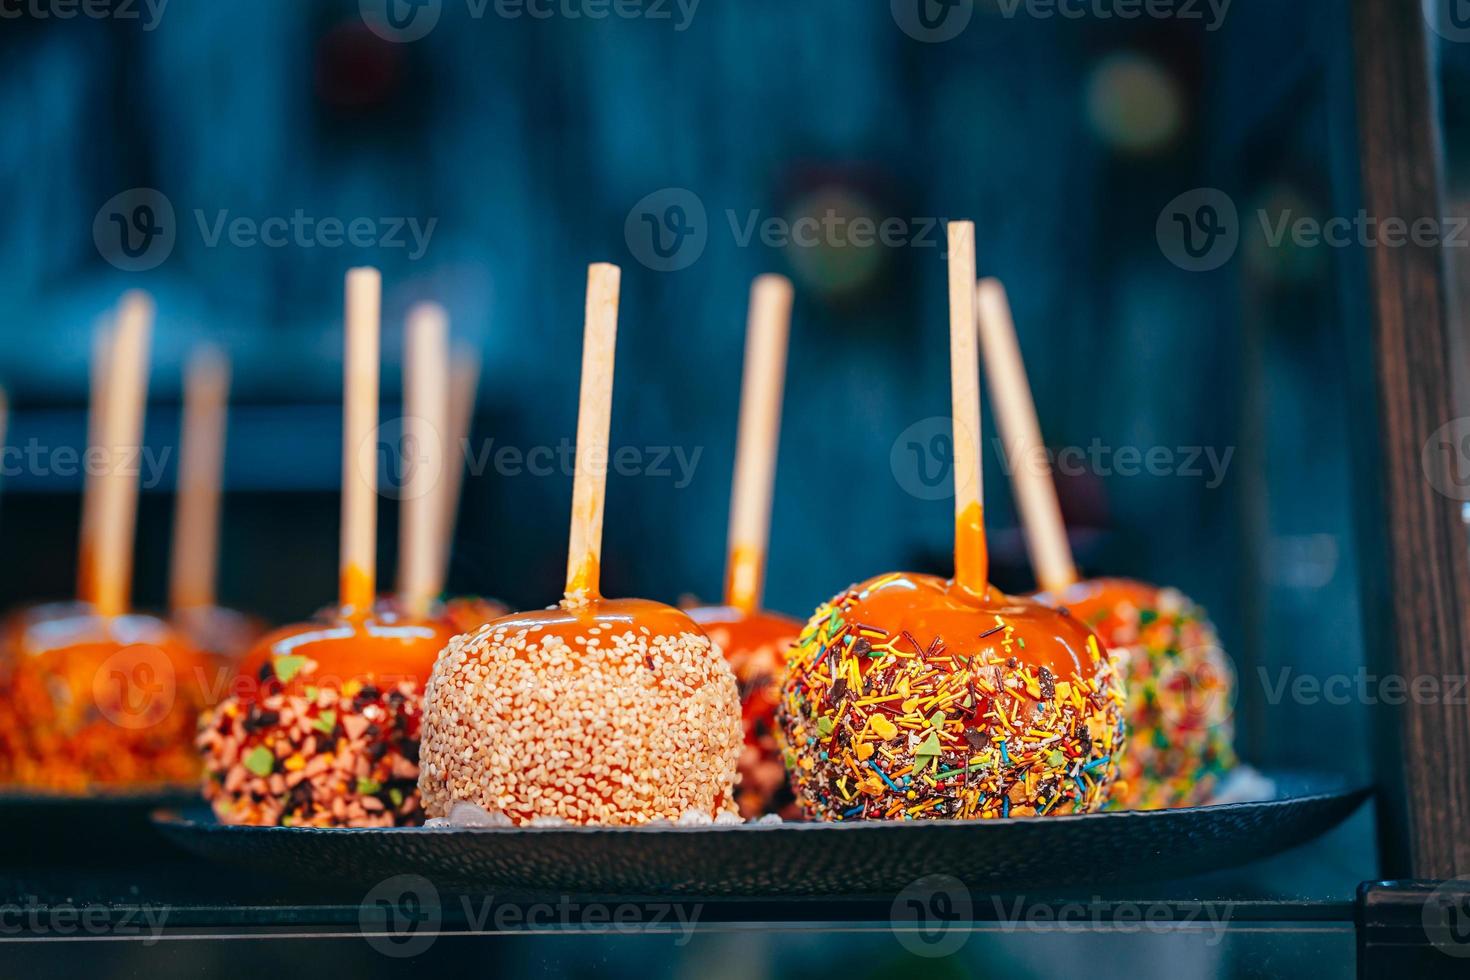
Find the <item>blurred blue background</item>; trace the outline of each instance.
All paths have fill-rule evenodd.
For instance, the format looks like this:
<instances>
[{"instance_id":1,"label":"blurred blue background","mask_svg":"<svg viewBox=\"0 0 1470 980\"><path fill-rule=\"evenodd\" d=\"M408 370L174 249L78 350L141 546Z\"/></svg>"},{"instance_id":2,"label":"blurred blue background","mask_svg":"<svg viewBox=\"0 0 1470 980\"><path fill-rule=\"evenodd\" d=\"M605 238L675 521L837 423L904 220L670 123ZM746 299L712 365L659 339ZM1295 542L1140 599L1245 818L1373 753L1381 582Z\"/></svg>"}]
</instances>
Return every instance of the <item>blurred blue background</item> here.
<instances>
[{"instance_id":1,"label":"blurred blue background","mask_svg":"<svg viewBox=\"0 0 1470 980\"><path fill-rule=\"evenodd\" d=\"M1368 774L1366 705L1273 701L1266 678L1354 673L1364 664L1351 511L1348 359L1341 326L1362 286L1360 250L1272 244L1266 226L1282 218L1355 213L1357 167L1347 6L1322 0L1195 5L1200 17L1045 17L1007 0L981 0L955 37L926 36L884 2L753 0L661 5L667 16L612 17L508 15L460 0L394 9L428 34L408 44L355 0L266 0L247 6L174 0L157 16L140 4L137 20L25 15L0 21L0 377L15 403L9 444L80 445L91 327L125 288L146 287L159 302L147 441L174 445L182 360L203 339L226 344L236 361L220 596L278 621L302 616L332 599L336 553L343 272L370 263L385 273L384 418L397 415L403 314L414 301L434 298L450 308L456 340L484 362L472 445L530 450L574 436L585 264L612 260L625 270L611 444L655 456L669 447L669 474L610 475L603 583L609 594L716 598L721 584L747 291L754 275L781 271L797 284L766 604L798 616L847 583L896 567L948 573L952 514L946 502L922 499L892 452L906 429L949 411L944 219L976 220L981 272L1006 281L1048 444L1109 453L1059 481L1083 569L1178 585L1211 609L1240 676L1239 745L1252 763ZM542 606L560 592L571 479L496 472L492 466L467 478L451 570L451 588ZM73 578L78 478L8 472L0 528L0 596L11 603L69 592ZM1219 188L1237 209L1239 244L1211 271L1182 269L1159 233L1171 201L1198 188ZM173 247L153 269L132 271L93 229L119 194L154 189L173 209ZM412 221L428 238L331 247L322 237L278 247L211 238L220 220L290 218L368 222L374 236ZM1371 821L1364 819L1283 881L1335 893L1372 874ZM1001 458L992 442L984 476L1000 586L1032 588ZM172 471L141 503L137 595L142 605L163 601ZM1452 196L1464 191L1465 87L1470 45L1441 44ZM813 243L768 244L748 227L809 217L839 226ZM898 244L853 245L856 218L900 220ZM1129 475L1117 451L1168 450L1169 473ZM392 579L395 513L382 507L381 574ZM678 247L666 262L649 236L650 220Z\"/></svg>"}]
</instances>

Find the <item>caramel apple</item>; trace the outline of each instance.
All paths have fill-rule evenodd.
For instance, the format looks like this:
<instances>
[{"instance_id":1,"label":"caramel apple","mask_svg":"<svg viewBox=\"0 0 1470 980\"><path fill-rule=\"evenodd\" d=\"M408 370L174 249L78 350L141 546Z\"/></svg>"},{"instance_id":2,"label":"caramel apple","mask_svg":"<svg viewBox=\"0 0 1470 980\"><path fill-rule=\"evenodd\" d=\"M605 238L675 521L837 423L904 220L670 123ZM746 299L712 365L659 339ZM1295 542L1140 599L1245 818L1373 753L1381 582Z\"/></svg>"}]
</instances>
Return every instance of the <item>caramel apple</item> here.
<instances>
[{"instance_id":1,"label":"caramel apple","mask_svg":"<svg viewBox=\"0 0 1470 980\"><path fill-rule=\"evenodd\" d=\"M967 221L949 225L952 393L954 423L955 579L891 572L850 587L819 608L804 629L788 664L778 716L794 793L806 814L822 820L913 819L981 819L1091 812L1106 804L1123 743L1121 686L1111 657L1083 623L1033 601L1007 597L990 587L981 493L979 391L974 319L974 228Z\"/></svg>"},{"instance_id":2,"label":"caramel apple","mask_svg":"<svg viewBox=\"0 0 1470 980\"><path fill-rule=\"evenodd\" d=\"M799 621L761 609L780 423L781 403L793 293L790 281L778 275L763 275L752 285L729 526L724 605L689 609L689 616L701 626L729 662L739 686L746 744L740 757L736 799L741 815L750 819L764 814L797 815L776 739L775 712L784 675L786 654L802 628Z\"/></svg>"},{"instance_id":3,"label":"caramel apple","mask_svg":"<svg viewBox=\"0 0 1470 980\"><path fill-rule=\"evenodd\" d=\"M1124 663L1129 750L1122 758L1112 804L1120 808L1149 809L1207 803L1235 762L1231 716L1234 676L1213 627L1203 611L1179 591L1121 579L1080 581L1066 534L1005 290L997 280L987 279L977 286L979 332L1000 429L1010 455L1013 485L1032 561L1042 588L1037 600L1065 609L1091 626Z\"/></svg>"},{"instance_id":4,"label":"caramel apple","mask_svg":"<svg viewBox=\"0 0 1470 980\"><path fill-rule=\"evenodd\" d=\"M658 820L711 820L734 812L733 787L742 739L738 693L730 668L697 625L677 609L644 600L602 598L599 588L605 476L618 302L619 272L615 266L593 265L589 275L567 582L564 601L548 610L510 615L453 640L437 662L426 692L419 790L428 816L448 819L458 804L469 804L519 825L545 823L632 825Z\"/></svg>"},{"instance_id":5,"label":"caramel apple","mask_svg":"<svg viewBox=\"0 0 1470 980\"><path fill-rule=\"evenodd\" d=\"M231 692L202 726L197 744L205 760L205 794L221 823L350 827L407 825L422 822L417 783L423 688L435 659L452 634L447 625L414 604L427 593L415 586L401 608L377 608L375 598L377 468L373 435L378 412L380 276L374 269L353 269L347 278L342 537L338 612L315 622L283 628L263 637L243 661ZM416 445L419 452L434 453L435 442Z\"/></svg>"}]
</instances>

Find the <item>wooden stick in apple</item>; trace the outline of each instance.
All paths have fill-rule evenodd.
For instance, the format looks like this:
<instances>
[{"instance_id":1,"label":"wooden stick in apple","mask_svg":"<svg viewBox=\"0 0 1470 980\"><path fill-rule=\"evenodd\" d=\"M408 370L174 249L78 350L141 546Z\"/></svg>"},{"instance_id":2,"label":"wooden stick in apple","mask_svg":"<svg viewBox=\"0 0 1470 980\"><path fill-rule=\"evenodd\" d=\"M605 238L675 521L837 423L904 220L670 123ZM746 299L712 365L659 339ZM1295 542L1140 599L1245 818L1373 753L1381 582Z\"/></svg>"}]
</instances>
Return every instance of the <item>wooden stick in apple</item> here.
<instances>
[{"instance_id":1,"label":"wooden stick in apple","mask_svg":"<svg viewBox=\"0 0 1470 980\"><path fill-rule=\"evenodd\" d=\"M144 413L147 392L149 348L155 308L149 295L135 290L122 297L111 347L108 376L105 385L105 409L101 424L101 443L107 450L108 458L102 473L98 475L95 546L90 593L101 616L116 616L126 612L130 604L134 540Z\"/></svg>"},{"instance_id":2,"label":"wooden stick in apple","mask_svg":"<svg viewBox=\"0 0 1470 980\"><path fill-rule=\"evenodd\" d=\"M580 390L575 467L565 600L573 604L600 598L600 568L610 421L621 272L617 266L601 262L589 266Z\"/></svg>"},{"instance_id":3,"label":"wooden stick in apple","mask_svg":"<svg viewBox=\"0 0 1470 980\"><path fill-rule=\"evenodd\" d=\"M340 604L346 613L366 614L374 607L376 578L377 442L374 433L378 423L380 356L381 278L377 269L363 267L349 270L346 277L344 384L344 425L339 583Z\"/></svg>"},{"instance_id":4,"label":"wooden stick in apple","mask_svg":"<svg viewBox=\"0 0 1470 980\"><path fill-rule=\"evenodd\" d=\"M407 329L405 385L405 414L402 436L405 478L401 490L399 599L406 616L424 619L443 589L443 565L440 559L441 523L447 523L441 484L446 462L445 442L449 429L447 313L438 304L424 303L411 309Z\"/></svg>"},{"instance_id":5,"label":"wooden stick in apple","mask_svg":"<svg viewBox=\"0 0 1470 980\"><path fill-rule=\"evenodd\" d=\"M94 458L99 452L104 453L102 427L105 405L105 387L107 378L114 312L110 311L97 319L92 338L89 365L89 392L84 469L84 483L78 547L77 594L80 601L90 604L96 603L94 566L96 549L98 493L98 473Z\"/></svg>"},{"instance_id":6,"label":"wooden stick in apple","mask_svg":"<svg viewBox=\"0 0 1470 980\"><path fill-rule=\"evenodd\" d=\"M206 345L193 352L186 367L178 484L170 572L170 607L174 612L215 607L216 601L220 503L227 409L230 384L230 361L218 347Z\"/></svg>"},{"instance_id":7,"label":"wooden stick in apple","mask_svg":"<svg viewBox=\"0 0 1470 980\"><path fill-rule=\"evenodd\" d=\"M951 369L953 431L953 467L955 491L955 582L976 595L985 595L988 585L988 559L983 512L978 355L975 322L975 230L972 221L951 221L948 226Z\"/></svg>"},{"instance_id":8,"label":"wooden stick in apple","mask_svg":"<svg viewBox=\"0 0 1470 980\"><path fill-rule=\"evenodd\" d=\"M450 437L446 445L442 511L443 515L440 531L439 557L441 581L447 580L447 571L449 567L463 484L481 367L478 352L468 345L458 345L455 349L450 372Z\"/></svg>"}]
</instances>

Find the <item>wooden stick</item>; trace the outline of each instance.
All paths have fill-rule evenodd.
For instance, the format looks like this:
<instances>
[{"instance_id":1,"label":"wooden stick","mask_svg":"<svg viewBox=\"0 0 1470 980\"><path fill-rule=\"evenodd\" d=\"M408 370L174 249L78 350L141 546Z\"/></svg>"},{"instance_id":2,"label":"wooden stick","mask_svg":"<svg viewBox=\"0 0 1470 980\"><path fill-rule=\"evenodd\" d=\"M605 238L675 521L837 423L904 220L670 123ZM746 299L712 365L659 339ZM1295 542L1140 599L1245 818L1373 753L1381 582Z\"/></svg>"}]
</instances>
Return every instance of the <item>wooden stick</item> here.
<instances>
[{"instance_id":1,"label":"wooden stick","mask_svg":"<svg viewBox=\"0 0 1470 980\"><path fill-rule=\"evenodd\" d=\"M450 417L451 437L446 450L440 542L438 554L441 582L447 579L468 453L467 446L471 433L481 366L478 352L466 344L455 348L450 377Z\"/></svg>"},{"instance_id":2,"label":"wooden stick","mask_svg":"<svg viewBox=\"0 0 1470 980\"><path fill-rule=\"evenodd\" d=\"M96 546L91 569L92 583L89 591L100 616L117 616L129 608L144 413L147 393L149 347L155 308L149 295L133 290L122 297L111 346L100 442L108 451L107 463L97 479Z\"/></svg>"},{"instance_id":3,"label":"wooden stick","mask_svg":"<svg viewBox=\"0 0 1470 980\"><path fill-rule=\"evenodd\" d=\"M434 601L443 590L442 538L440 527L447 521L441 484L446 458L444 439L449 430L448 349L448 323L446 311L438 304L422 303L411 309L407 325L405 385L405 413L402 436L407 468L401 496L399 565L399 600L407 616L426 618Z\"/></svg>"},{"instance_id":4,"label":"wooden stick","mask_svg":"<svg viewBox=\"0 0 1470 980\"><path fill-rule=\"evenodd\" d=\"M725 603L749 615L758 608L762 599L779 433L793 290L790 280L778 275L762 275L754 281L751 291L730 516L725 595Z\"/></svg>"},{"instance_id":5,"label":"wooden stick","mask_svg":"<svg viewBox=\"0 0 1470 980\"><path fill-rule=\"evenodd\" d=\"M953 442L953 466L955 486L955 580L962 588L982 596L987 590L988 559L983 520L978 354L975 321L975 235L972 221L951 221L948 226Z\"/></svg>"},{"instance_id":6,"label":"wooden stick","mask_svg":"<svg viewBox=\"0 0 1470 980\"><path fill-rule=\"evenodd\" d=\"M377 475L378 471L377 446L373 433L378 423L379 395L381 276L375 268L353 268L346 275L344 386L344 425L341 536L339 571L340 604L346 613L366 613L372 609L375 599Z\"/></svg>"},{"instance_id":7,"label":"wooden stick","mask_svg":"<svg viewBox=\"0 0 1470 980\"><path fill-rule=\"evenodd\" d=\"M230 361L218 347L204 345L192 354L186 367L179 471L170 572L170 606L174 612L215 606L221 486L230 380Z\"/></svg>"},{"instance_id":8,"label":"wooden stick","mask_svg":"<svg viewBox=\"0 0 1470 980\"><path fill-rule=\"evenodd\" d=\"M1037 414L1015 331L1012 314L1005 289L999 281L989 277L978 284L976 296L980 338L989 393L1007 455L1013 489L1024 528L1027 545L1040 587L1047 592L1059 592L1077 581L1077 575L1039 425Z\"/></svg>"},{"instance_id":9,"label":"wooden stick","mask_svg":"<svg viewBox=\"0 0 1470 980\"><path fill-rule=\"evenodd\" d=\"M612 264L600 263L589 266L584 326L584 338L566 591L566 601L573 604L600 597L600 560L605 498L606 474L620 284L620 269Z\"/></svg>"},{"instance_id":10,"label":"wooden stick","mask_svg":"<svg viewBox=\"0 0 1470 980\"><path fill-rule=\"evenodd\" d=\"M96 604L94 566L95 562L98 495L98 475L90 458L103 448L102 420L105 406L105 388L109 367L109 358L114 312L110 311L98 319L93 332L89 368L89 394L86 439L84 450L84 477L77 577L77 596L83 603Z\"/></svg>"}]
</instances>

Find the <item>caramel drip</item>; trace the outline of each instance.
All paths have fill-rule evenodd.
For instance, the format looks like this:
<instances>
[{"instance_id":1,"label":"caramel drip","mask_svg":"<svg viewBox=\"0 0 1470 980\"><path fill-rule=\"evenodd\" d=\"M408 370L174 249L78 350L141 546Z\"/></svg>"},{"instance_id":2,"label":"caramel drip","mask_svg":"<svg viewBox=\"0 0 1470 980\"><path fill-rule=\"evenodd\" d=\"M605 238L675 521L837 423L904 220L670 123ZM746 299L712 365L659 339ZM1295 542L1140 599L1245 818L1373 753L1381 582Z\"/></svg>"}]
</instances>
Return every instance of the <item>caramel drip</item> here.
<instances>
[{"instance_id":1,"label":"caramel drip","mask_svg":"<svg viewBox=\"0 0 1470 980\"><path fill-rule=\"evenodd\" d=\"M595 555L587 554L580 560L568 581L566 592L568 596L579 596L589 599L599 598L600 562Z\"/></svg>"},{"instance_id":2,"label":"caramel drip","mask_svg":"<svg viewBox=\"0 0 1470 980\"><path fill-rule=\"evenodd\" d=\"M537 636L556 636L570 642L577 637L585 637L591 628L597 627L614 634L645 628L654 636L674 636L685 633L703 636L703 632L688 615L672 607L648 600L594 598L582 603L566 603L543 610L514 613L490 623L490 629L514 632L524 629L535 630Z\"/></svg>"},{"instance_id":3,"label":"caramel drip","mask_svg":"<svg viewBox=\"0 0 1470 980\"><path fill-rule=\"evenodd\" d=\"M983 598L954 583L934 576L901 573L880 577L852 588L857 597L841 606L838 612L847 623L868 626L894 637L907 633L923 651L929 651L937 638L943 642L943 653L969 657L987 650L1035 667L1045 667L1062 679L1076 674L1090 678L1095 672L1088 639L1096 640L1092 631L1080 620L1025 598L1009 597L992 588ZM912 645L899 641L906 653Z\"/></svg>"},{"instance_id":4,"label":"caramel drip","mask_svg":"<svg viewBox=\"0 0 1470 980\"><path fill-rule=\"evenodd\" d=\"M745 614L750 614L756 611L763 585L763 569L766 556L763 549L741 545L733 548L729 557L726 580L725 597L728 605Z\"/></svg>"},{"instance_id":5,"label":"caramel drip","mask_svg":"<svg viewBox=\"0 0 1470 980\"><path fill-rule=\"evenodd\" d=\"M983 518L983 505L973 502L956 517L955 546L955 581L965 590L975 594L983 594L988 588L988 553Z\"/></svg>"},{"instance_id":6,"label":"caramel drip","mask_svg":"<svg viewBox=\"0 0 1470 980\"><path fill-rule=\"evenodd\" d=\"M346 564L340 575L339 590L344 612L348 616L363 615L373 608L375 583L373 573L355 564Z\"/></svg>"}]
</instances>

